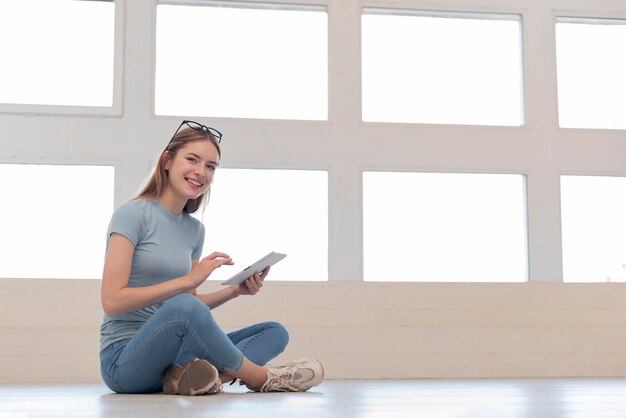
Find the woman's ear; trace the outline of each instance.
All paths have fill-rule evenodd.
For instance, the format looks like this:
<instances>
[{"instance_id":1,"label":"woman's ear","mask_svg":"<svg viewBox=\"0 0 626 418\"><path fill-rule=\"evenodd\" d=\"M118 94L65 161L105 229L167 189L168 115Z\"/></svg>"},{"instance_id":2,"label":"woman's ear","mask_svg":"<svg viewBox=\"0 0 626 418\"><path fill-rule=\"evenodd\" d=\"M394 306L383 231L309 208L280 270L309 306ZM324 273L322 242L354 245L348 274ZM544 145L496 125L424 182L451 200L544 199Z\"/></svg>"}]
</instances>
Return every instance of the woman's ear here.
<instances>
[{"instance_id":1,"label":"woman's ear","mask_svg":"<svg viewBox=\"0 0 626 418\"><path fill-rule=\"evenodd\" d=\"M171 154L167 150L163 152L162 158L164 170L166 171L170 169L172 159L169 154Z\"/></svg>"}]
</instances>

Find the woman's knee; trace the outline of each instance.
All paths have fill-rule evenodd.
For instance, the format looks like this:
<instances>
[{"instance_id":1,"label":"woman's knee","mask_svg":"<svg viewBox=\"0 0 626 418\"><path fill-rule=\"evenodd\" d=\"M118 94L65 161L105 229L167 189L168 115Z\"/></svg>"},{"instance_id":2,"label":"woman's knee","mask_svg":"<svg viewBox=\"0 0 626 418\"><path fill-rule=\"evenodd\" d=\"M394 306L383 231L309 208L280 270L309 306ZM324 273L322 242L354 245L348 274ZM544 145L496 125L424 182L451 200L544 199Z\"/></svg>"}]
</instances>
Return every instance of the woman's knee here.
<instances>
[{"instance_id":1,"label":"woman's knee","mask_svg":"<svg viewBox=\"0 0 626 418\"><path fill-rule=\"evenodd\" d=\"M193 295L189 294L179 294L163 302L160 309L166 309L173 315L181 315L184 317L188 317L197 315L201 312L204 314L210 313L210 309L203 303Z\"/></svg>"},{"instance_id":2,"label":"woman's knee","mask_svg":"<svg viewBox=\"0 0 626 418\"><path fill-rule=\"evenodd\" d=\"M272 334L277 345L283 351L286 347L289 341L289 335L288 331L280 322L270 321L266 323L268 328L271 329Z\"/></svg>"}]
</instances>

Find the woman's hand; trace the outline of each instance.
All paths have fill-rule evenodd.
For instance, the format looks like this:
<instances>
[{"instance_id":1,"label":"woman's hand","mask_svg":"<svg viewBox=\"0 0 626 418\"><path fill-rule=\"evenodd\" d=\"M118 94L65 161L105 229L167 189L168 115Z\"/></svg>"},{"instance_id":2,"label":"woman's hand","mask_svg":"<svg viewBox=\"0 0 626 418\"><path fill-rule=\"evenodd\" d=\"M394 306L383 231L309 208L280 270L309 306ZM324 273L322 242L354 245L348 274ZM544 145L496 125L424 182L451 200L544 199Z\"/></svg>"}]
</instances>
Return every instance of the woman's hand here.
<instances>
[{"instance_id":1,"label":"woman's hand","mask_svg":"<svg viewBox=\"0 0 626 418\"><path fill-rule=\"evenodd\" d=\"M254 295L258 293L263 285L264 280L269 272L270 268L268 265L262 272L255 274L251 276L243 283L235 287L237 295Z\"/></svg>"},{"instance_id":2,"label":"woman's hand","mask_svg":"<svg viewBox=\"0 0 626 418\"><path fill-rule=\"evenodd\" d=\"M201 260L193 267L191 272L187 276L189 287L194 289L201 285L210 275L215 270L223 265L230 265L234 264L230 256L224 253L219 252L215 252Z\"/></svg>"},{"instance_id":3,"label":"woman's hand","mask_svg":"<svg viewBox=\"0 0 626 418\"><path fill-rule=\"evenodd\" d=\"M270 268L268 267L261 272L248 277L245 282L239 285L233 285L215 292L196 295L200 300L212 309L214 309L231 300L241 295L254 295L258 293L263 285L264 280L268 273Z\"/></svg>"}]
</instances>

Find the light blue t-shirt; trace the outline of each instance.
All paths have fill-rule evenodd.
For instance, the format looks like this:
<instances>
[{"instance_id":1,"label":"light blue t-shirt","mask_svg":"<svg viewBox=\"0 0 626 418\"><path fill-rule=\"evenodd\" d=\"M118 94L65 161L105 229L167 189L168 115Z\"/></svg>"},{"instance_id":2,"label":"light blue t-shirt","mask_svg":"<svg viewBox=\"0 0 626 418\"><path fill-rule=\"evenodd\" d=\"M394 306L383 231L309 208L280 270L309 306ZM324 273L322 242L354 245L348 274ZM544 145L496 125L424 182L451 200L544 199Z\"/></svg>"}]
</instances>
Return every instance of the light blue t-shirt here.
<instances>
[{"instance_id":1,"label":"light blue t-shirt","mask_svg":"<svg viewBox=\"0 0 626 418\"><path fill-rule=\"evenodd\" d=\"M177 215L169 211L156 200L136 199L121 204L113 213L108 231L106 245L107 253L111 234L118 233L126 237L135 246L128 287L143 287L164 282L185 275L191 271L192 259L199 259L202 252L205 232L204 225L184 211ZM146 308L116 315L104 314L101 327L100 350L115 342L131 338L158 308L160 303Z\"/></svg>"}]
</instances>

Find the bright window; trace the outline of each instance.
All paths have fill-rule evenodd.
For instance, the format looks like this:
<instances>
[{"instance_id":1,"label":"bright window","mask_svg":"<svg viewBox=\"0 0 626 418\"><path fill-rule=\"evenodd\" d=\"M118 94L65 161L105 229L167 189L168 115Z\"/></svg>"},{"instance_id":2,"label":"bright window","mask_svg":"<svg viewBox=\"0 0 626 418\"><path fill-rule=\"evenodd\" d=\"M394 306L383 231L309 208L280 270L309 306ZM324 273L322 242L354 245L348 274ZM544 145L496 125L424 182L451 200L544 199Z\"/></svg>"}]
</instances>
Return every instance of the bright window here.
<instances>
[{"instance_id":1,"label":"bright window","mask_svg":"<svg viewBox=\"0 0 626 418\"><path fill-rule=\"evenodd\" d=\"M76 166L52 165L0 164L0 178L12 180L2 182L3 203L0 207L0 228L2 235L0 242L0 252L2 259L0 266L0 277L11 278L101 278L105 254L106 233L114 205L114 168L107 166Z\"/></svg>"},{"instance_id":2,"label":"bright window","mask_svg":"<svg viewBox=\"0 0 626 418\"><path fill-rule=\"evenodd\" d=\"M556 26L558 91L559 109L559 123L561 127L580 128L626 129L626 76L626 55L623 50L626 43L626 20L567 18L558 18Z\"/></svg>"},{"instance_id":3,"label":"bright window","mask_svg":"<svg viewBox=\"0 0 626 418\"><path fill-rule=\"evenodd\" d=\"M527 257L525 187L525 176L513 174L468 174L446 173L380 172L365 172L363 176L364 274L365 281L489 282L522 282L528 280Z\"/></svg>"},{"instance_id":4,"label":"bright window","mask_svg":"<svg viewBox=\"0 0 626 418\"><path fill-rule=\"evenodd\" d=\"M399 122L416 123L518 126L523 124L522 99L522 50L520 16L511 15L497 15L425 12L381 9L365 9L362 19L363 120L375 122Z\"/></svg>"},{"instance_id":5,"label":"bright window","mask_svg":"<svg viewBox=\"0 0 626 418\"><path fill-rule=\"evenodd\" d=\"M626 177L588 176L561 176L563 270L565 282L626 282L626 189Z\"/></svg>"},{"instance_id":6,"label":"bright window","mask_svg":"<svg viewBox=\"0 0 626 418\"><path fill-rule=\"evenodd\" d=\"M268 280L321 281L328 279L328 177L327 171L256 169L236 169L218 168L212 188L211 200L204 213L198 213L197 217L202 219L206 227L204 250L205 256L216 250L233 256L236 265L223 267L213 274L212 279L224 280L271 251L286 253L287 257L273 267Z\"/></svg>"},{"instance_id":7,"label":"bright window","mask_svg":"<svg viewBox=\"0 0 626 418\"><path fill-rule=\"evenodd\" d=\"M155 113L161 115L228 117L249 118L327 120L327 61L327 15L324 7L312 6L266 5L253 3L225 2L206 1L199 5L197 1L192 5L160 4L157 8Z\"/></svg>"},{"instance_id":8,"label":"bright window","mask_svg":"<svg viewBox=\"0 0 626 418\"><path fill-rule=\"evenodd\" d=\"M111 107L113 102L115 5L112 1L22 0L2 0L0 4L0 54L2 61L0 68L0 103L21 104Z\"/></svg>"}]
</instances>

